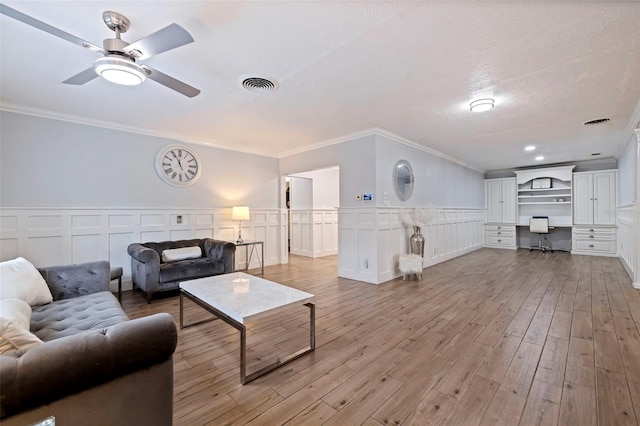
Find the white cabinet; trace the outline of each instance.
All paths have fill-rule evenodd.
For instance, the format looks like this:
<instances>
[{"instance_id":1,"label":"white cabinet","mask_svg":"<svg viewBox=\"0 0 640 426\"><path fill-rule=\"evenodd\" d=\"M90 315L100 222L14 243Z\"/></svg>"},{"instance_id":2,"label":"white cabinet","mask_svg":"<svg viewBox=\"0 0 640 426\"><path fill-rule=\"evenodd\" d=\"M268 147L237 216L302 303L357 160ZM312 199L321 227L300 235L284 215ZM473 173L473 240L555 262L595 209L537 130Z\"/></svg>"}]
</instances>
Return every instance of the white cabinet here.
<instances>
[{"instance_id":1,"label":"white cabinet","mask_svg":"<svg viewBox=\"0 0 640 426\"><path fill-rule=\"evenodd\" d=\"M615 256L617 251L616 238L616 170L574 173L574 225L572 235L572 253L602 256Z\"/></svg>"},{"instance_id":2,"label":"white cabinet","mask_svg":"<svg viewBox=\"0 0 640 426\"><path fill-rule=\"evenodd\" d=\"M616 171L604 171L600 172L588 172L574 173L574 225L616 225L616 216L615 212L616 204Z\"/></svg>"},{"instance_id":3,"label":"white cabinet","mask_svg":"<svg viewBox=\"0 0 640 426\"><path fill-rule=\"evenodd\" d=\"M495 179L485 180L485 191L487 206L487 223L496 223L515 224L517 215L516 212L516 199L517 187L515 178L508 178L504 179Z\"/></svg>"},{"instance_id":4,"label":"white cabinet","mask_svg":"<svg viewBox=\"0 0 640 426\"><path fill-rule=\"evenodd\" d=\"M572 234L573 246L572 253L577 254L604 256L616 256L616 228L612 226L607 227L603 226L574 226Z\"/></svg>"},{"instance_id":5,"label":"white cabinet","mask_svg":"<svg viewBox=\"0 0 640 426\"><path fill-rule=\"evenodd\" d=\"M501 248L516 249L516 229L515 225L490 225L488 223L485 227L485 245L488 247Z\"/></svg>"}]
</instances>

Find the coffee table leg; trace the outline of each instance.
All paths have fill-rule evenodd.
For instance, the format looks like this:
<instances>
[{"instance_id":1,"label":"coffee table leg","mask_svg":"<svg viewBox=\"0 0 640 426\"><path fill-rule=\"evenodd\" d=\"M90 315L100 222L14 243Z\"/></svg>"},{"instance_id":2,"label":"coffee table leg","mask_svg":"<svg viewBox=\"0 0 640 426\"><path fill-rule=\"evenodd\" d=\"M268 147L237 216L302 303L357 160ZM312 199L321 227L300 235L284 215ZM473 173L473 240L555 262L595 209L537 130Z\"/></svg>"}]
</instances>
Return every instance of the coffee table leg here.
<instances>
[{"instance_id":1,"label":"coffee table leg","mask_svg":"<svg viewBox=\"0 0 640 426\"><path fill-rule=\"evenodd\" d=\"M303 304L310 309L310 341L309 346L278 360L274 363L264 367L259 370L247 375L246 372L246 328L242 325L239 327L235 327L241 332L241 366L240 370L241 382L243 385L252 381L302 356L315 350L315 305L312 303Z\"/></svg>"}]
</instances>

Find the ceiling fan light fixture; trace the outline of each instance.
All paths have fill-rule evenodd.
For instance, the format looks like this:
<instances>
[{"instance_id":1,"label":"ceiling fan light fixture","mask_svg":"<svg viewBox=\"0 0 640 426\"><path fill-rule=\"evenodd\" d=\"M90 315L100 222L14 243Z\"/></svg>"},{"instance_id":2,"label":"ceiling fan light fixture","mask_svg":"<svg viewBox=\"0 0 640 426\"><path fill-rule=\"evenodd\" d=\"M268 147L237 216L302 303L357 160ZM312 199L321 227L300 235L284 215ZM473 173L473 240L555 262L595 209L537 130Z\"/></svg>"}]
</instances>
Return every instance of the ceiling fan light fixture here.
<instances>
[{"instance_id":1,"label":"ceiling fan light fixture","mask_svg":"<svg viewBox=\"0 0 640 426\"><path fill-rule=\"evenodd\" d=\"M474 101L470 103L470 111L475 112L484 112L489 110L493 108L494 106L495 100L491 98L482 98L484 99L479 99Z\"/></svg>"},{"instance_id":2,"label":"ceiling fan light fixture","mask_svg":"<svg viewBox=\"0 0 640 426\"><path fill-rule=\"evenodd\" d=\"M108 81L116 84L132 86L133 85L138 85L145 81L146 77L141 67L131 60L115 56L106 56L95 61L94 65L94 69L97 74Z\"/></svg>"}]
</instances>

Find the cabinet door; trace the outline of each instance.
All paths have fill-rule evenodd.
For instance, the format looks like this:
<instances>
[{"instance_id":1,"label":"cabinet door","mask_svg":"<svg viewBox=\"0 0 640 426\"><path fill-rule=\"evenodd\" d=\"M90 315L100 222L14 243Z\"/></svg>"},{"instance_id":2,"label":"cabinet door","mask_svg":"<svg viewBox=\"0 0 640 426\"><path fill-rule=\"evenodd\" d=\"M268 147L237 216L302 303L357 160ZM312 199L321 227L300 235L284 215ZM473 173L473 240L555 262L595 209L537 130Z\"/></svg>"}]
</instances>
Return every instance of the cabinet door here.
<instances>
[{"instance_id":1,"label":"cabinet door","mask_svg":"<svg viewBox=\"0 0 640 426\"><path fill-rule=\"evenodd\" d=\"M593 174L580 174L573 176L574 182L573 194L574 220L574 224L584 224L588 225L593 223Z\"/></svg>"},{"instance_id":2,"label":"cabinet door","mask_svg":"<svg viewBox=\"0 0 640 426\"><path fill-rule=\"evenodd\" d=\"M487 180L486 183L486 191L487 213L487 222L492 223L500 223L501 221L502 199L501 201L502 193L502 188L500 180Z\"/></svg>"},{"instance_id":3,"label":"cabinet door","mask_svg":"<svg viewBox=\"0 0 640 426\"><path fill-rule=\"evenodd\" d=\"M517 189L516 178L502 181L502 199L503 203L502 212L502 222L507 223L511 223L515 224L517 219L516 217L517 213L516 206L517 208Z\"/></svg>"},{"instance_id":4,"label":"cabinet door","mask_svg":"<svg viewBox=\"0 0 640 426\"><path fill-rule=\"evenodd\" d=\"M616 223L615 206L616 195L615 180L615 173L611 172L603 172L601 173L594 173L593 178L593 195L594 201L593 218L594 224L608 225L612 225Z\"/></svg>"}]
</instances>

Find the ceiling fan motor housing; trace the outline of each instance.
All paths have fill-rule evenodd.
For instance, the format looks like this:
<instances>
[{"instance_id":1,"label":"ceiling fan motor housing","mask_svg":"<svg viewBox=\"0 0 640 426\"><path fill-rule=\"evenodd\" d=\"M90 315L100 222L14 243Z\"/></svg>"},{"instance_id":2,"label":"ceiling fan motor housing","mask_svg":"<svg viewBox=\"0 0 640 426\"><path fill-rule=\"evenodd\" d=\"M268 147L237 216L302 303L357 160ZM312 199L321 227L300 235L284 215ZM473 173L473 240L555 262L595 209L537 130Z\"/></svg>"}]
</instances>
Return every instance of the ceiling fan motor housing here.
<instances>
[{"instance_id":1,"label":"ceiling fan motor housing","mask_svg":"<svg viewBox=\"0 0 640 426\"><path fill-rule=\"evenodd\" d=\"M109 39L104 39L103 43L103 47L105 51L112 52L122 52L122 51L125 47L129 45L130 44L126 42L119 38L107 38Z\"/></svg>"}]
</instances>

